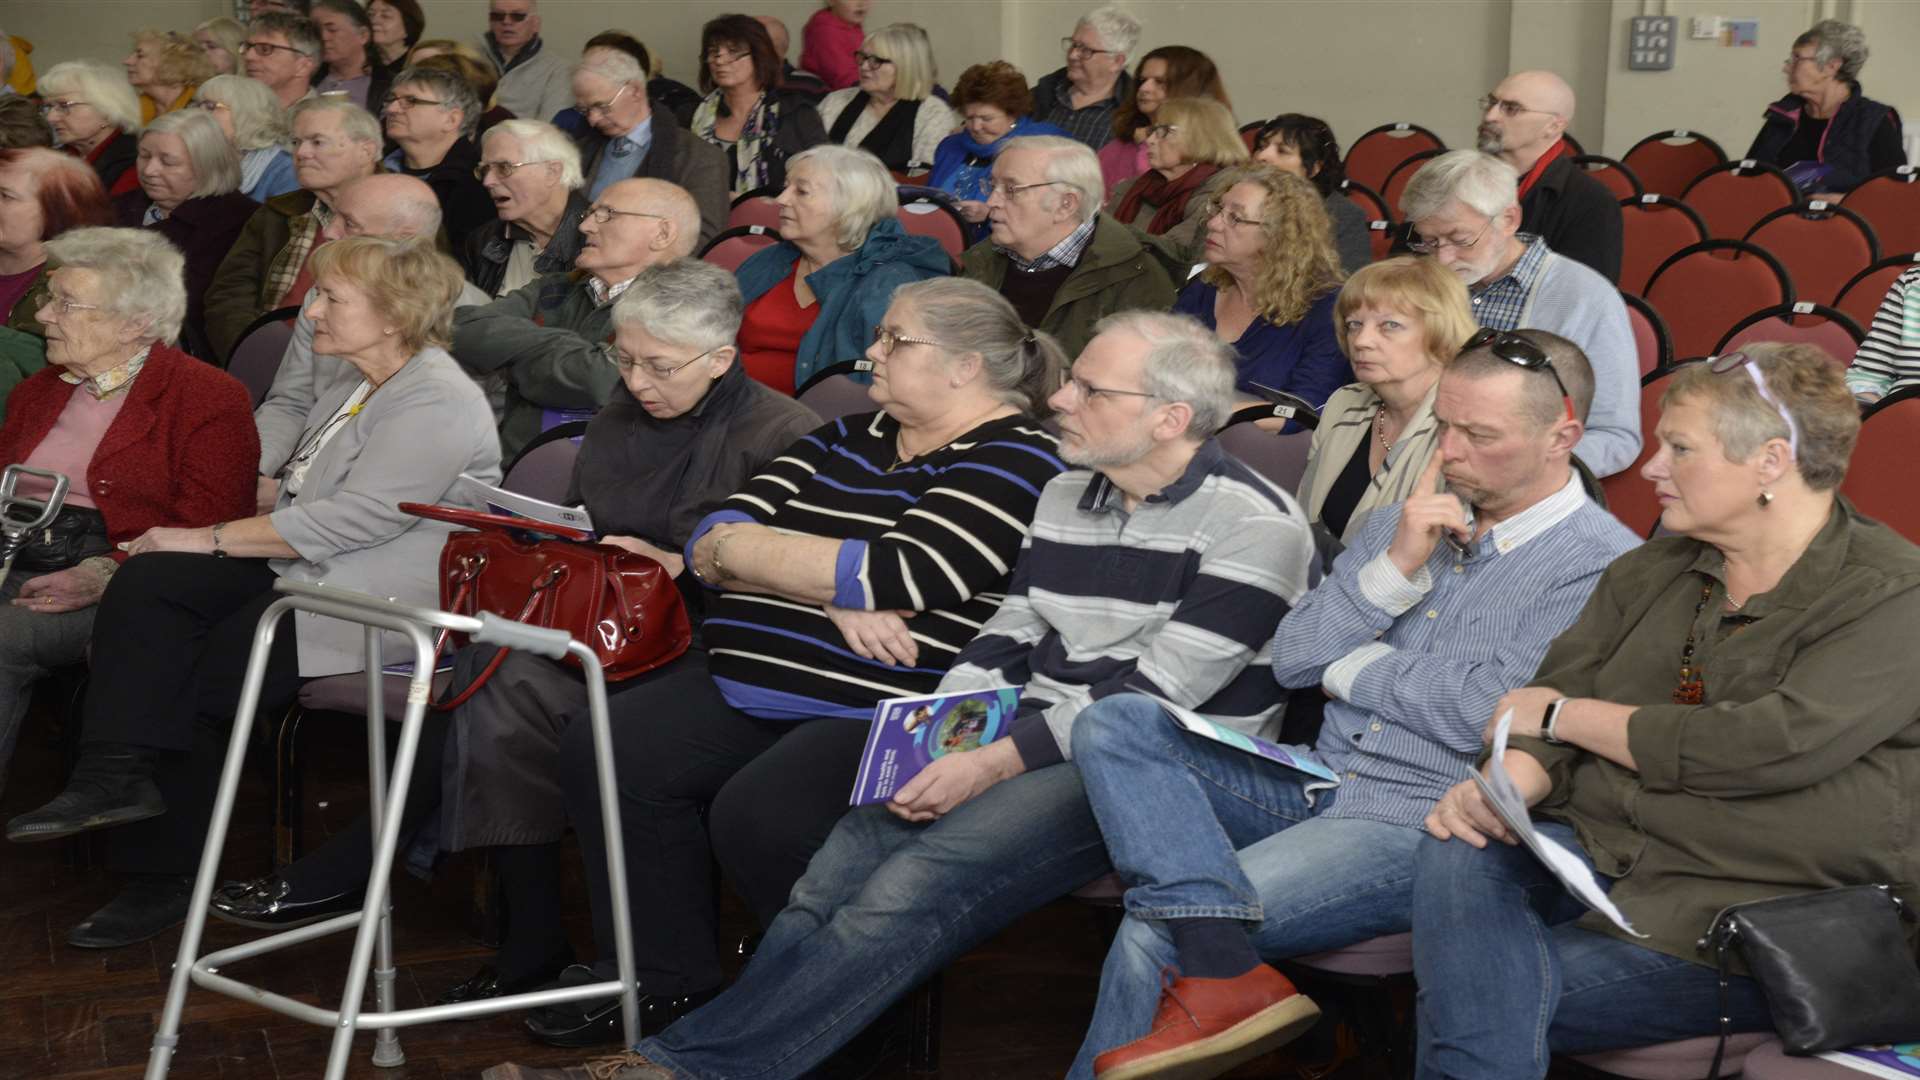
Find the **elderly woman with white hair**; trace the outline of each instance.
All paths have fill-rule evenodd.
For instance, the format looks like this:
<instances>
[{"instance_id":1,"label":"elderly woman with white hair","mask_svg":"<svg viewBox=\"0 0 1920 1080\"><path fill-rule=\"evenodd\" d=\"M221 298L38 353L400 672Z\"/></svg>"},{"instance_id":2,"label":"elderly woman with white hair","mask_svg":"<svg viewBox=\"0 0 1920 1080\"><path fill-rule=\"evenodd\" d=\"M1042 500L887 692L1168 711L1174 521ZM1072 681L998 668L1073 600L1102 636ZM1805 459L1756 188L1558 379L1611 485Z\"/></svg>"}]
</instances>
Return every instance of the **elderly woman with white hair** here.
<instances>
[{"instance_id":1,"label":"elderly woman with white hair","mask_svg":"<svg viewBox=\"0 0 1920 1080\"><path fill-rule=\"evenodd\" d=\"M449 528L399 511L402 502L477 504L460 480L464 473L491 484L501 477L499 444L484 393L447 353L452 307L463 285L458 266L426 240L360 236L331 241L312 252L315 286L304 316L313 322L315 352L335 357L360 378L336 379L318 393L299 443L277 464L252 457L241 511L197 528L154 526L118 547L130 556L104 596L91 647L92 676L83 709L80 759L65 790L45 806L8 822L8 839L28 843L111 826L110 865L131 875L117 897L73 929L66 939L78 948L116 948L151 938L182 921L214 797L215 783L259 617L277 597L272 585L283 576L429 606L438 602L435 562ZM261 711L285 709L307 678L359 671L366 657L361 629L330 619L298 616L282 624L260 672ZM283 482L268 513L253 514L256 470L264 464Z\"/></svg>"},{"instance_id":2,"label":"elderly woman with white hair","mask_svg":"<svg viewBox=\"0 0 1920 1080\"><path fill-rule=\"evenodd\" d=\"M520 288L542 275L570 271L583 239L579 226L590 206L581 191L585 182L578 145L557 127L541 121L513 119L500 122L486 132L481 143L481 160L474 170L496 209L495 219L472 230L464 239L463 258L468 280L496 299Z\"/></svg>"},{"instance_id":3,"label":"elderly woman with white hair","mask_svg":"<svg viewBox=\"0 0 1920 1080\"><path fill-rule=\"evenodd\" d=\"M869 344L896 286L951 273L951 259L933 238L908 235L897 220L898 202L894 181L880 160L868 151L824 143L795 155L788 162L786 184L778 198L780 243L754 254L739 267L738 278L748 304L739 337L742 363L753 378L790 395L822 368L859 357Z\"/></svg>"},{"instance_id":4,"label":"elderly woman with white hair","mask_svg":"<svg viewBox=\"0 0 1920 1080\"><path fill-rule=\"evenodd\" d=\"M1790 55L1782 62L1788 93L1765 110L1763 125L1744 157L1779 165L1805 192L1844 193L1881 171L1907 163L1899 114L1890 106L1864 96L1858 77L1869 55L1864 33L1856 26L1828 18L1795 38Z\"/></svg>"},{"instance_id":5,"label":"elderly woman with white hair","mask_svg":"<svg viewBox=\"0 0 1920 1080\"><path fill-rule=\"evenodd\" d=\"M0 591L0 788L29 703L31 686L52 670L84 661L100 598L128 555L114 548L154 527L199 528L245 514L251 505L258 446L248 394L236 379L172 347L188 305L181 255L154 232L86 226L48 241L49 291L37 314L49 332L46 366L11 390L0 438L0 464L17 464L64 474L72 484L54 528L59 542L35 541L22 550ZM43 495L43 487L29 486L25 494Z\"/></svg>"},{"instance_id":6,"label":"elderly woman with white hair","mask_svg":"<svg viewBox=\"0 0 1920 1080\"><path fill-rule=\"evenodd\" d=\"M39 77L37 90L42 100L40 108L54 132L57 146L89 163L110 195L120 195L138 186L133 168L137 150L135 138L142 125L139 97L121 69L99 60L76 60L56 64Z\"/></svg>"},{"instance_id":7,"label":"elderly woman with white hair","mask_svg":"<svg viewBox=\"0 0 1920 1080\"><path fill-rule=\"evenodd\" d=\"M216 121L198 109L167 113L154 120L140 135L136 171L142 187L114 199L117 225L147 228L160 233L186 256L185 280L189 306L180 341L184 350L207 361L219 361L205 333L203 296L209 282L259 204L237 190L240 177L239 158Z\"/></svg>"},{"instance_id":8,"label":"elderly woman with white hair","mask_svg":"<svg viewBox=\"0 0 1920 1080\"><path fill-rule=\"evenodd\" d=\"M895 172L929 168L941 142L959 126L960 118L946 103L931 95L937 73L930 41L922 26L900 22L870 33L854 55L859 75L857 85L829 92L817 107L831 142L868 150Z\"/></svg>"},{"instance_id":9,"label":"elderly woman with white hair","mask_svg":"<svg viewBox=\"0 0 1920 1080\"><path fill-rule=\"evenodd\" d=\"M218 75L205 82L196 93L192 106L212 116L239 156L241 178L238 190L259 204L268 199L295 190L300 186L291 154L285 145L289 137L287 114L271 90L256 80L236 75Z\"/></svg>"}]
</instances>

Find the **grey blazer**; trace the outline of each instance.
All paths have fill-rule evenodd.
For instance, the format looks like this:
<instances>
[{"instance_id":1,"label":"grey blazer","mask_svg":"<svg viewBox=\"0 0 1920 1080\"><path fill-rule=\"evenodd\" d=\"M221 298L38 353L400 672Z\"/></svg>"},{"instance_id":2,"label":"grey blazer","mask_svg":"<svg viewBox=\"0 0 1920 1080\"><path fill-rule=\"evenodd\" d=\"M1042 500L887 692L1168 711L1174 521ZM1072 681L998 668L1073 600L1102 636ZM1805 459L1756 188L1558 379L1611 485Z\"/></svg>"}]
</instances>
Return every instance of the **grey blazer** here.
<instances>
[{"instance_id":1,"label":"grey blazer","mask_svg":"<svg viewBox=\"0 0 1920 1080\"><path fill-rule=\"evenodd\" d=\"M417 354L373 395L359 414L343 424L311 463L298 498L282 492L270 519L279 534L302 558L272 560L274 573L294 580L332 585L421 606L438 606L437 568L440 549L451 527L401 513L398 502L442 503L482 508L455 485L462 471L493 484L501 478L500 448L492 414L481 390L446 351L432 346ZM363 628L302 612L296 616L300 675L308 677L363 670ZM306 419L310 431L332 418L360 383L338 378L322 389ZM408 658L404 637L388 632L383 643L387 664Z\"/></svg>"}]
</instances>

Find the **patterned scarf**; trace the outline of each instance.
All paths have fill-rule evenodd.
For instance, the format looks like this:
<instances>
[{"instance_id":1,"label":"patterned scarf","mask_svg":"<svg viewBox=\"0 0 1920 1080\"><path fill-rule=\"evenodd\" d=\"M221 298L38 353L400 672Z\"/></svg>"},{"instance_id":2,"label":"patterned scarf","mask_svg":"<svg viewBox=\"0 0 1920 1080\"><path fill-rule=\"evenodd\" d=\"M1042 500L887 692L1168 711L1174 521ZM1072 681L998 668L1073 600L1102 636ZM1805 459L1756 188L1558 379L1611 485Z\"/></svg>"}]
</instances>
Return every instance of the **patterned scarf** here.
<instances>
[{"instance_id":1,"label":"patterned scarf","mask_svg":"<svg viewBox=\"0 0 1920 1080\"><path fill-rule=\"evenodd\" d=\"M126 361L107 371L91 377L78 375L65 371L59 372L59 378L67 384L83 386L85 391L97 400L106 400L129 388L149 357L151 346L147 346Z\"/></svg>"},{"instance_id":2,"label":"patterned scarf","mask_svg":"<svg viewBox=\"0 0 1920 1080\"><path fill-rule=\"evenodd\" d=\"M729 152L733 175L732 193L741 194L764 186L769 182L770 168L766 152L779 129L781 120L779 108L764 92L754 105L738 138L730 147L715 135L723 91L714 90L696 107L692 119L692 130L697 136Z\"/></svg>"}]
</instances>

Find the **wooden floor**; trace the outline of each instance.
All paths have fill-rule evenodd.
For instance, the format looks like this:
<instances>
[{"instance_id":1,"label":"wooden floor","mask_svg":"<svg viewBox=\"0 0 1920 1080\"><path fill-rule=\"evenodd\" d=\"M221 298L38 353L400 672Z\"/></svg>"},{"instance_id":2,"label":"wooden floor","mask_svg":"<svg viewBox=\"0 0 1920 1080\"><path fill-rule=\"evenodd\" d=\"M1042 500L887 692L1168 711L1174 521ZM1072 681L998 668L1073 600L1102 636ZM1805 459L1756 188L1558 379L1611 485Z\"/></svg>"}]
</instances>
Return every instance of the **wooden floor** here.
<instances>
[{"instance_id":1,"label":"wooden floor","mask_svg":"<svg viewBox=\"0 0 1920 1080\"><path fill-rule=\"evenodd\" d=\"M117 891L108 872L75 865L76 847L68 844L0 845L0 1080L141 1077L160 1012L179 931L131 948L106 952L75 949L64 944L66 931ZM946 974L941 1078L1026 1080L1062 1076L1075 1051L1093 1000L1105 942L1098 914L1069 900L1036 912L951 967ZM172 1076L179 1078L304 1078L322 1074L328 1032L198 989L190 995ZM472 972L490 953L471 933L471 866L445 865L431 886L401 874L396 881L396 940L401 1004L422 1005ZM525 1037L514 1014L484 1020L407 1029L401 1034L408 1062L397 1069L375 1069L367 1060L372 1036L360 1036L349 1076L388 1080L468 1079L501 1060L551 1065L576 1064L584 1055L541 1047ZM233 973L302 1000L337 1004L350 937L341 936L237 967ZM312 839L344 824L363 803L365 773L360 741L347 733L330 757L310 756L308 828ZM6 817L34 808L59 790L58 755L48 744L47 718L35 715L23 735L0 811ZM225 877L253 876L268 868L267 830L257 823L237 830L229 847ZM1324 1069L1298 1068L1284 1052L1234 1072L1238 1078L1330 1075ZM264 821L265 774L251 771L242 791L242 819ZM253 932L214 920L205 938L210 949L246 941ZM1331 1055L1332 1038L1317 1031L1298 1051L1302 1059ZM723 941L749 929L737 903L724 911ZM565 882L571 911L585 912L577 870ZM583 916L569 927L578 949L590 945ZM902 1058L883 1065L877 1077L907 1077ZM1331 1075L1363 1075L1352 1065Z\"/></svg>"}]
</instances>

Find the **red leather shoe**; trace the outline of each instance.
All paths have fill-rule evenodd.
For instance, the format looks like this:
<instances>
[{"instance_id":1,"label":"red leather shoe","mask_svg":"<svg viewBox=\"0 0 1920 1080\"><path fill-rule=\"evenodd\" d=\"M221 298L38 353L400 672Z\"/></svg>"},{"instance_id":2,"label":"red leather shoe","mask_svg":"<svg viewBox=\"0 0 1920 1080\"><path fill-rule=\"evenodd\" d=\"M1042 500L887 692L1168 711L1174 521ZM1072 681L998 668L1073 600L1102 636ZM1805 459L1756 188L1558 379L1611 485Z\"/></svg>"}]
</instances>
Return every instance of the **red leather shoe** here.
<instances>
[{"instance_id":1,"label":"red leather shoe","mask_svg":"<svg viewBox=\"0 0 1920 1080\"><path fill-rule=\"evenodd\" d=\"M1150 1034L1100 1055L1093 1064L1097 1080L1137 1080L1151 1076L1160 1080L1201 1080L1221 1074L1239 1064L1282 1045L1304 1033L1318 1019L1320 1009L1273 967L1263 964L1233 979L1176 979L1164 988Z\"/></svg>"}]
</instances>

